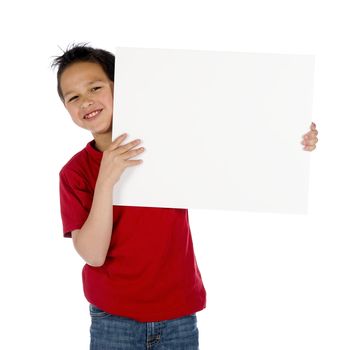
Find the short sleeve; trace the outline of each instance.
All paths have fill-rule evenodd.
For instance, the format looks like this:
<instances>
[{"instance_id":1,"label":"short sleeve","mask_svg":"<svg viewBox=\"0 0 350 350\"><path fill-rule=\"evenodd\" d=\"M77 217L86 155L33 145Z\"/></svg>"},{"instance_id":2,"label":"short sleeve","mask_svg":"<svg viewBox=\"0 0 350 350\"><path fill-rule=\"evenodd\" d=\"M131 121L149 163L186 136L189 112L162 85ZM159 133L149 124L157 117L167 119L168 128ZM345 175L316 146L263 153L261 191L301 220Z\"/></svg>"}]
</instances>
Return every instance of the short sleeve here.
<instances>
[{"instance_id":1,"label":"short sleeve","mask_svg":"<svg viewBox=\"0 0 350 350\"><path fill-rule=\"evenodd\" d=\"M89 214L92 203L93 194L89 188L85 179L76 172L67 168L63 168L59 174L60 180L59 186L60 194L60 205L63 228L64 237L71 238L71 231L81 228L85 222Z\"/></svg>"}]
</instances>

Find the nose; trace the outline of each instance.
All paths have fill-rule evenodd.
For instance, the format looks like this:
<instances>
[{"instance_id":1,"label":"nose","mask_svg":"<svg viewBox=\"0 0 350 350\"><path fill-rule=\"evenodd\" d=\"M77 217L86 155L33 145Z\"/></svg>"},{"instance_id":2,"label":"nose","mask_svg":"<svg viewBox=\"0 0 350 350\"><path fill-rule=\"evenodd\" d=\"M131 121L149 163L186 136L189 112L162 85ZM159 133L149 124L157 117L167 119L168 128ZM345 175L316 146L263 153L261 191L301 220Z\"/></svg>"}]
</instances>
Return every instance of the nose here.
<instances>
[{"instance_id":1,"label":"nose","mask_svg":"<svg viewBox=\"0 0 350 350\"><path fill-rule=\"evenodd\" d=\"M81 107L82 109L86 109L87 108L93 104L93 100L88 97L84 98L83 98L81 102Z\"/></svg>"}]
</instances>

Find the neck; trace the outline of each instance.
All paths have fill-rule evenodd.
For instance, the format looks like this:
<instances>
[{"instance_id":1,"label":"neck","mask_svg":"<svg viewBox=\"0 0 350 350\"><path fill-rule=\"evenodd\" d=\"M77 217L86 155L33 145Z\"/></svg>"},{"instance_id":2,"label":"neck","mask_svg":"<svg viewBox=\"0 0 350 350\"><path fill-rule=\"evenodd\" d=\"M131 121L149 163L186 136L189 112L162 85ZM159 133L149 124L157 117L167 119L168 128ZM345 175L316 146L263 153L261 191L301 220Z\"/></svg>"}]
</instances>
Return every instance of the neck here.
<instances>
[{"instance_id":1,"label":"neck","mask_svg":"<svg viewBox=\"0 0 350 350\"><path fill-rule=\"evenodd\" d=\"M93 136L95 140L95 146L99 151L104 152L110 145L112 141L112 132L107 132L109 133L101 134L93 134Z\"/></svg>"}]
</instances>

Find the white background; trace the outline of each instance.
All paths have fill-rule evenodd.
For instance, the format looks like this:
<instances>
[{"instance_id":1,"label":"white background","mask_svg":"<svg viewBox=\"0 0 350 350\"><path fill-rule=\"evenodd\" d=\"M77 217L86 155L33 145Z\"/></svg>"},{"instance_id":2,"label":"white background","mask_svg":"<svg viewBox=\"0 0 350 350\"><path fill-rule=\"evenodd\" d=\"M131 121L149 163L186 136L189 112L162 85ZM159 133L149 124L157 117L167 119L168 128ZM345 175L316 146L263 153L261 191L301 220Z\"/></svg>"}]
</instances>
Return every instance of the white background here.
<instances>
[{"instance_id":1,"label":"white background","mask_svg":"<svg viewBox=\"0 0 350 350\"><path fill-rule=\"evenodd\" d=\"M51 1L3 2L0 9L1 59L0 71L1 121L1 226L0 259L1 345L7 349L88 349L90 319L81 284L82 260L74 250L71 240L63 238L59 211L58 172L71 155L82 148L91 139L90 134L74 125L61 105L55 90L55 75L50 69L51 56L58 55L71 42L85 41L112 51L115 46L172 48L258 52L316 54L314 103L312 119L318 126L320 142L311 157L309 214L305 216L212 211L189 211L196 256L207 291L207 308L197 314L201 349L308 349L350 349L349 223L347 219L349 208L349 144L348 140L349 114L350 50L348 34L350 29L347 1L276 0L208 1L92 1Z\"/></svg>"}]
</instances>

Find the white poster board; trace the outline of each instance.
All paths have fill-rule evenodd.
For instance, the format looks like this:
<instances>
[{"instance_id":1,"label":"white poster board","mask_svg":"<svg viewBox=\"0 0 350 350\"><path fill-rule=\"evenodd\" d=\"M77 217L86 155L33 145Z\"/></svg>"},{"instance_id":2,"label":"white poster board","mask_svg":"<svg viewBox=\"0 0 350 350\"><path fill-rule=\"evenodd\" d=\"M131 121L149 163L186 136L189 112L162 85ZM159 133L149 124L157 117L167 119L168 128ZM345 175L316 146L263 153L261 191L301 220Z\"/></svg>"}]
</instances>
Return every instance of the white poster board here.
<instances>
[{"instance_id":1,"label":"white poster board","mask_svg":"<svg viewBox=\"0 0 350 350\"><path fill-rule=\"evenodd\" d=\"M125 131L129 134L127 141L140 137L146 150L138 159L144 159L141 165L127 169L114 189L114 205L180 208L221 209L266 212L307 213L309 153L302 150L301 140L311 124L313 87L314 55L242 53L187 50L132 48L117 48L116 53L113 130L113 139Z\"/></svg>"}]
</instances>

